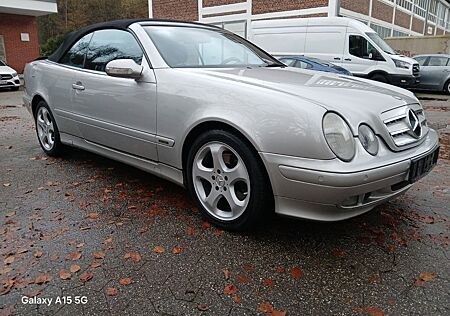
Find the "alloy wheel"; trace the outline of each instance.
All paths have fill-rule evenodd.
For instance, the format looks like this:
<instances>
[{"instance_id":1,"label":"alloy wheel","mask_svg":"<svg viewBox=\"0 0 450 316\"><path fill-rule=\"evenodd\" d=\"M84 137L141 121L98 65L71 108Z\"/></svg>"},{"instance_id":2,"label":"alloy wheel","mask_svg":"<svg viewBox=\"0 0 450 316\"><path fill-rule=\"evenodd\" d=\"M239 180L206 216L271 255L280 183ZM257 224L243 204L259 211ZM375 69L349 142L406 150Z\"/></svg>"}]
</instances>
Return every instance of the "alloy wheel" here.
<instances>
[{"instance_id":1,"label":"alloy wheel","mask_svg":"<svg viewBox=\"0 0 450 316\"><path fill-rule=\"evenodd\" d=\"M50 151L54 147L55 141L55 133L54 124L51 116L47 108L43 107L39 107L36 119L37 128L39 140L45 150Z\"/></svg>"},{"instance_id":2,"label":"alloy wheel","mask_svg":"<svg viewBox=\"0 0 450 316\"><path fill-rule=\"evenodd\" d=\"M230 221L235 219L243 214L248 204L250 196L250 177L244 162L237 152L228 145L220 142L209 142L201 147L196 154L193 162L192 171L192 175L195 192L204 208L214 217L223 221Z\"/></svg>"}]
</instances>

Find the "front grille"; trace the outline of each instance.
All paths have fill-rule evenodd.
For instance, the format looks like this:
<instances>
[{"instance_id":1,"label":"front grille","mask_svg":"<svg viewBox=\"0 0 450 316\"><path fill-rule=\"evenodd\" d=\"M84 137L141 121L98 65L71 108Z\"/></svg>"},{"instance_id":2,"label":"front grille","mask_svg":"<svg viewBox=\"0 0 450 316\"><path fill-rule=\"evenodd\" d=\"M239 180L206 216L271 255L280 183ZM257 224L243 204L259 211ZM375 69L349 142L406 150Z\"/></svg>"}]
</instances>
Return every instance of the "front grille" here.
<instances>
[{"instance_id":1,"label":"front grille","mask_svg":"<svg viewBox=\"0 0 450 316\"><path fill-rule=\"evenodd\" d=\"M393 142L397 148L403 148L416 142L423 138L428 132L427 122L422 107L418 104L414 104L412 105L406 106L391 110L382 114L382 120L386 127ZM412 110L418 121L418 125L414 130L414 116L409 111Z\"/></svg>"},{"instance_id":2,"label":"front grille","mask_svg":"<svg viewBox=\"0 0 450 316\"><path fill-rule=\"evenodd\" d=\"M13 78L13 76L9 74L0 74L0 79L3 80L8 80Z\"/></svg>"},{"instance_id":3,"label":"front grille","mask_svg":"<svg viewBox=\"0 0 450 316\"><path fill-rule=\"evenodd\" d=\"M420 67L419 64L413 64L412 71L414 76L417 76L415 77L419 76L420 71Z\"/></svg>"}]
</instances>

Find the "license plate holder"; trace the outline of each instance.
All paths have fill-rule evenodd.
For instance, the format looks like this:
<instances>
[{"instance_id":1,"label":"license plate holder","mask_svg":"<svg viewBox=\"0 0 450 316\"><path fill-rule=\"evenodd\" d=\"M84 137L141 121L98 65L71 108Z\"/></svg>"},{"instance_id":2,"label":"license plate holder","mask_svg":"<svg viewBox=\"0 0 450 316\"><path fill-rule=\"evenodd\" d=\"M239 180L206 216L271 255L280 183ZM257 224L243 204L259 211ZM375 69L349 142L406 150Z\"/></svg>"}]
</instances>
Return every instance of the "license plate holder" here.
<instances>
[{"instance_id":1,"label":"license plate holder","mask_svg":"<svg viewBox=\"0 0 450 316\"><path fill-rule=\"evenodd\" d=\"M437 163L438 158L439 154L439 147L431 153L427 155L417 159L411 161L411 163L408 182L411 183L417 182L420 179L429 173Z\"/></svg>"},{"instance_id":2,"label":"license plate holder","mask_svg":"<svg viewBox=\"0 0 450 316\"><path fill-rule=\"evenodd\" d=\"M8 84L8 82L3 80L0 80L0 85L4 85Z\"/></svg>"}]
</instances>

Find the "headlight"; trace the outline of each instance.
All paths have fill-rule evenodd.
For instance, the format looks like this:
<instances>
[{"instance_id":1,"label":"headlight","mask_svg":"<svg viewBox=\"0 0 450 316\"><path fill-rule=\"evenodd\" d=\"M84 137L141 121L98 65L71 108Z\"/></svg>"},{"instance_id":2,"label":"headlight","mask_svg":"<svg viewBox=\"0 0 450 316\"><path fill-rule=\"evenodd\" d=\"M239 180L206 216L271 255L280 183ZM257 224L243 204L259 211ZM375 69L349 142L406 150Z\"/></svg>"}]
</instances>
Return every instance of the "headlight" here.
<instances>
[{"instance_id":1,"label":"headlight","mask_svg":"<svg viewBox=\"0 0 450 316\"><path fill-rule=\"evenodd\" d=\"M358 133L358 137L362 145L366 151L370 154L374 156L378 153L379 146L378 139L375 134L370 127L364 124L363 124L359 126Z\"/></svg>"},{"instance_id":2,"label":"headlight","mask_svg":"<svg viewBox=\"0 0 450 316\"><path fill-rule=\"evenodd\" d=\"M326 113L323 119L323 130L325 138L330 148L335 155L340 159L347 162L352 160L355 154L355 144L352 132L346 122L338 115L334 113Z\"/></svg>"},{"instance_id":3,"label":"headlight","mask_svg":"<svg viewBox=\"0 0 450 316\"><path fill-rule=\"evenodd\" d=\"M18 75L17 72L15 72L11 74L13 75L11 76L16 77Z\"/></svg>"},{"instance_id":4,"label":"headlight","mask_svg":"<svg viewBox=\"0 0 450 316\"><path fill-rule=\"evenodd\" d=\"M411 64L400 60L393 59L394 62L396 67L399 68L409 69L409 68Z\"/></svg>"}]
</instances>

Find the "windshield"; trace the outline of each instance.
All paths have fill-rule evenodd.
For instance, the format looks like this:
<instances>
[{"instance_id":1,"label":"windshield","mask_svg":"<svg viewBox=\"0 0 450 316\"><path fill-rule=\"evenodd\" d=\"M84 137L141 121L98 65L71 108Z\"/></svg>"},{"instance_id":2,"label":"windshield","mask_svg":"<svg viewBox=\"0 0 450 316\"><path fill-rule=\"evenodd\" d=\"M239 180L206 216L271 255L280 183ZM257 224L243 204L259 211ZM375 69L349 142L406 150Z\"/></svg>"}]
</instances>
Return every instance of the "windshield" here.
<instances>
[{"instance_id":1,"label":"windshield","mask_svg":"<svg viewBox=\"0 0 450 316\"><path fill-rule=\"evenodd\" d=\"M396 52L380 37L377 33L373 32L366 33L366 35L380 48L385 52L392 55L396 55Z\"/></svg>"},{"instance_id":2,"label":"windshield","mask_svg":"<svg viewBox=\"0 0 450 316\"><path fill-rule=\"evenodd\" d=\"M1 59L0 62L0 66L6 66L6 65Z\"/></svg>"},{"instance_id":3,"label":"windshield","mask_svg":"<svg viewBox=\"0 0 450 316\"><path fill-rule=\"evenodd\" d=\"M205 68L228 67L269 66L284 66L284 65L249 42L236 35L226 31L194 27L168 26L147 26L145 29L163 58L170 67L177 68Z\"/></svg>"}]
</instances>

